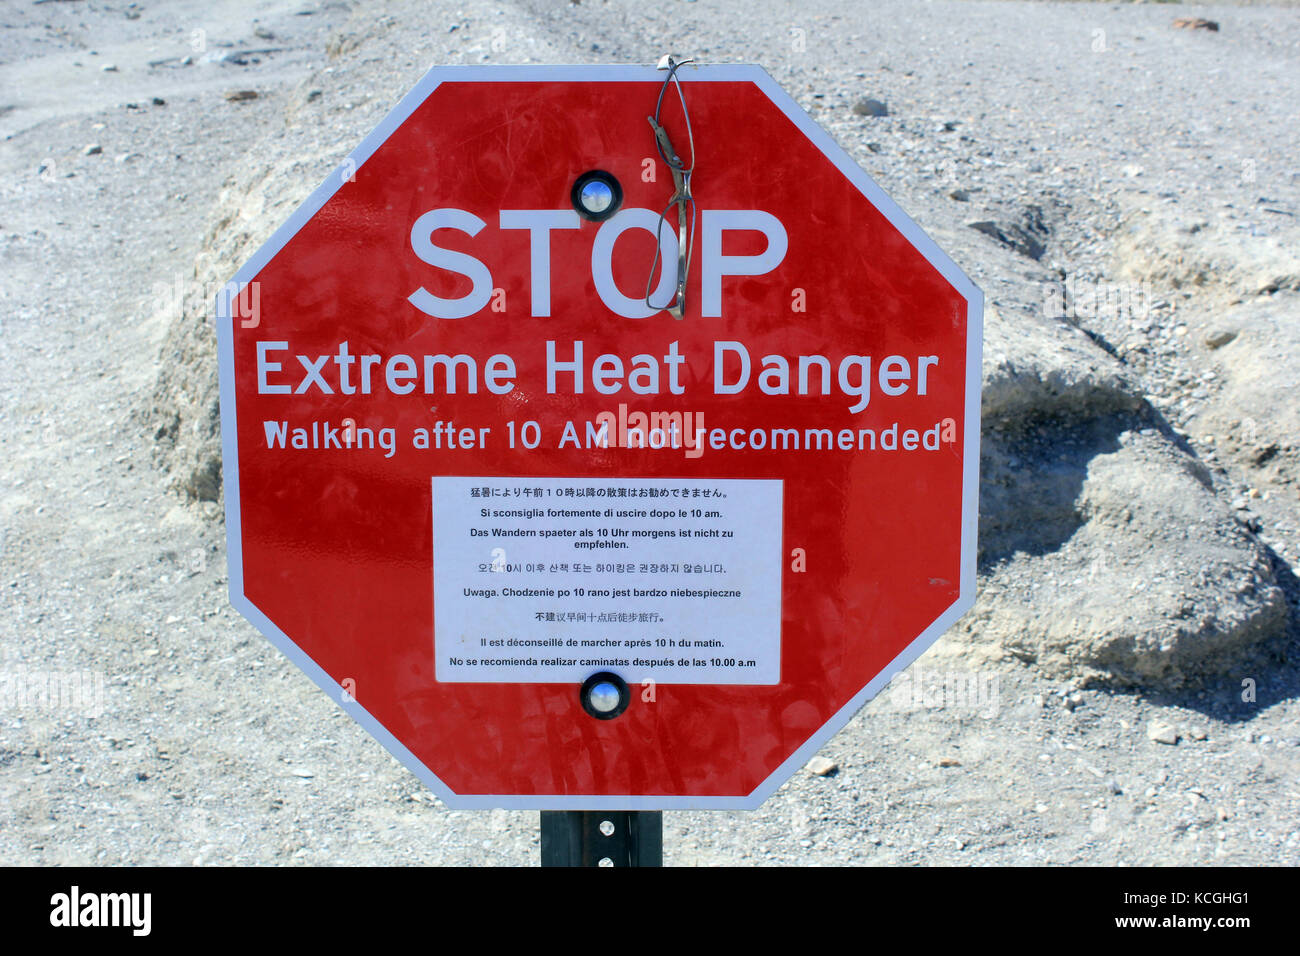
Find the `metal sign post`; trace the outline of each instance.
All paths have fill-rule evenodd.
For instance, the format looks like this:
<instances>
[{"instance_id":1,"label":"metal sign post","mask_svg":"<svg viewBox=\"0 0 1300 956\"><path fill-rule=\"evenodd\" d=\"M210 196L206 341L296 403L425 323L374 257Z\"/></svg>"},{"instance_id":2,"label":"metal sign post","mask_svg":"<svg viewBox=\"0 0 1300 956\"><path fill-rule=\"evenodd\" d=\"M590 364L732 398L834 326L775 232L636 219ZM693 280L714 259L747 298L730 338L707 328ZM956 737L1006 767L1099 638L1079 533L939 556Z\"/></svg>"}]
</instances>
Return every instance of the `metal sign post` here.
<instances>
[{"instance_id":1,"label":"metal sign post","mask_svg":"<svg viewBox=\"0 0 1300 956\"><path fill-rule=\"evenodd\" d=\"M575 867L598 866L625 867L662 867L662 811L541 811L541 866L546 867Z\"/></svg>"}]
</instances>

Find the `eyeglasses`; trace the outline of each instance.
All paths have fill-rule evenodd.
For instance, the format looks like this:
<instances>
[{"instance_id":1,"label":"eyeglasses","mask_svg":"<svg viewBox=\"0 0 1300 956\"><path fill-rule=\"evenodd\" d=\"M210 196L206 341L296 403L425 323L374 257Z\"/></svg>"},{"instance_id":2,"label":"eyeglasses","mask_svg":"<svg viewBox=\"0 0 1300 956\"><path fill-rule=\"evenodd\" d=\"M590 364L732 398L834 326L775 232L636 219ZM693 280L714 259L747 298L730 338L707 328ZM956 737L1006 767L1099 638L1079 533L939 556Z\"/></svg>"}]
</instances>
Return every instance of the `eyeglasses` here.
<instances>
[{"instance_id":1,"label":"eyeglasses","mask_svg":"<svg viewBox=\"0 0 1300 956\"><path fill-rule=\"evenodd\" d=\"M691 188L691 180L695 164L695 153L691 123L677 71L681 66L694 61L690 58L676 60L670 54L659 60L658 69L667 70L668 74L659 93L654 116L647 118L654 134L659 155L670 169L674 185L674 194L661 213L656 228L656 248L646 287L645 304L653 310L666 310L679 321L684 316L686 283L693 251L696 217L696 210ZM656 305L650 301L652 285L661 259L661 234L668 212L677 207L679 248L678 252L676 294L666 305ZM660 121L665 95L670 85L675 85L681 106L687 133L690 153L689 162L684 162L673 146L667 131ZM687 210L689 206L689 238L687 227Z\"/></svg>"}]
</instances>

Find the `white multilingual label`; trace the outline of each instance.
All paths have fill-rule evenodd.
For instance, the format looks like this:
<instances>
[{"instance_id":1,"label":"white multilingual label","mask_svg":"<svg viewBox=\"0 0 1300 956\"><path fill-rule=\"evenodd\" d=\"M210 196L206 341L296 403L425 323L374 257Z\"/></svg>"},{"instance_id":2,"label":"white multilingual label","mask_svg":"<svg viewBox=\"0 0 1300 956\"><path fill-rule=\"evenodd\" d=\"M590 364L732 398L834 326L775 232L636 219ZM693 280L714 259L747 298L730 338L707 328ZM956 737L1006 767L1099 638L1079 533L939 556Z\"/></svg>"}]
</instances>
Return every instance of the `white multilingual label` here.
<instances>
[{"instance_id":1,"label":"white multilingual label","mask_svg":"<svg viewBox=\"0 0 1300 956\"><path fill-rule=\"evenodd\" d=\"M630 684L777 684L780 676L783 498L780 480L433 477L432 486L436 679L446 682L577 683L598 671L614 671Z\"/></svg>"}]
</instances>

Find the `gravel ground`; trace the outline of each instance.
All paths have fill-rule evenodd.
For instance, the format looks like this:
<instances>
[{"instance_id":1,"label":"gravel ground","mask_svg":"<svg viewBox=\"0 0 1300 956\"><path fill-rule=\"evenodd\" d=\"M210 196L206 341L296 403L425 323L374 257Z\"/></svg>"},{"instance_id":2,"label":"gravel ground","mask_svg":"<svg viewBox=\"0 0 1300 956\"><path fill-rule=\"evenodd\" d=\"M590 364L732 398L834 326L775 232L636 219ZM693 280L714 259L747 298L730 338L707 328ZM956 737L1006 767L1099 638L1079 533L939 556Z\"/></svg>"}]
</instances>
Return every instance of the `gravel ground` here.
<instances>
[{"instance_id":1,"label":"gravel ground","mask_svg":"<svg viewBox=\"0 0 1300 956\"><path fill-rule=\"evenodd\" d=\"M1292 248L1300 202L1293 127L1300 74L1300 18L1288 8L1019 3L733 3L462 3L431 13L413 2L387 4L383 11L304 3L8 4L0 13L0 410L0 635L8 678L89 672L103 711L0 700L0 863L329 863L526 864L537 861L536 813L448 811L226 606L223 532L216 503L184 500L158 466L147 414L172 313L165 300L185 296L217 213L239 199L251 158L291 155L272 183L287 195L304 196L432 62L637 62L671 49L711 60L761 62L970 273L996 307L1041 298L1050 278L1113 279L1142 257L1116 240L1141 204L1178 206L1174 231L1200 219ZM1090 683L947 639L825 747L832 773L801 772L757 812L667 814L664 851L668 864L1294 864L1300 861L1300 735L1294 622L1300 507L1288 468L1264 471L1199 428L1215 401L1237 401L1198 331L1243 303L1242 293L1189 282L1163 289L1145 327L1120 317L1078 316L1085 335L1125 361L1137 390L1206 464L1217 496L1257 525L1293 617L1271 667L1230 672L1182 689ZM1029 204L1041 209L1045 250L1037 260L1014 254L966 223L1014 220ZM887 102L889 117L859 117L851 107L866 96ZM1173 29L1176 15L1218 20L1220 31ZM1045 576L1037 613L1054 613L1053 583ZM1269 301L1295 317L1285 284ZM1007 583L998 567L983 567L991 591Z\"/></svg>"}]
</instances>

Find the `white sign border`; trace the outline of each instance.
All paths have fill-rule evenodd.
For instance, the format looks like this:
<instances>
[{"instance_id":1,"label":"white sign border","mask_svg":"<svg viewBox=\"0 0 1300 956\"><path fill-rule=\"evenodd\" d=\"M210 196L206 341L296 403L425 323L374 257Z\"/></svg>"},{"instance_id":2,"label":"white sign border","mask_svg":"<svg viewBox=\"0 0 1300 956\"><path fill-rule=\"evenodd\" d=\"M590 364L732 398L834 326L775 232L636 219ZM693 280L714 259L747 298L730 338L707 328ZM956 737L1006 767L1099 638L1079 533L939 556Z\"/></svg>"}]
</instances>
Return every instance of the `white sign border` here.
<instances>
[{"instance_id":1,"label":"white sign border","mask_svg":"<svg viewBox=\"0 0 1300 956\"><path fill-rule=\"evenodd\" d=\"M975 544L977 520L983 293L937 245L759 65L739 64L690 67L681 78L686 82L753 82L967 301L967 359L961 549L959 598L751 793L726 796L480 795L455 793L244 595L233 357L232 293L251 281L442 82L662 82L664 74L653 67L608 65L441 66L430 69L399 103L248 260L216 298L216 311L229 587L231 605L452 809L577 810L755 810L899 673L910 665L975 603Z\"/></svg>"}]
</instances>

